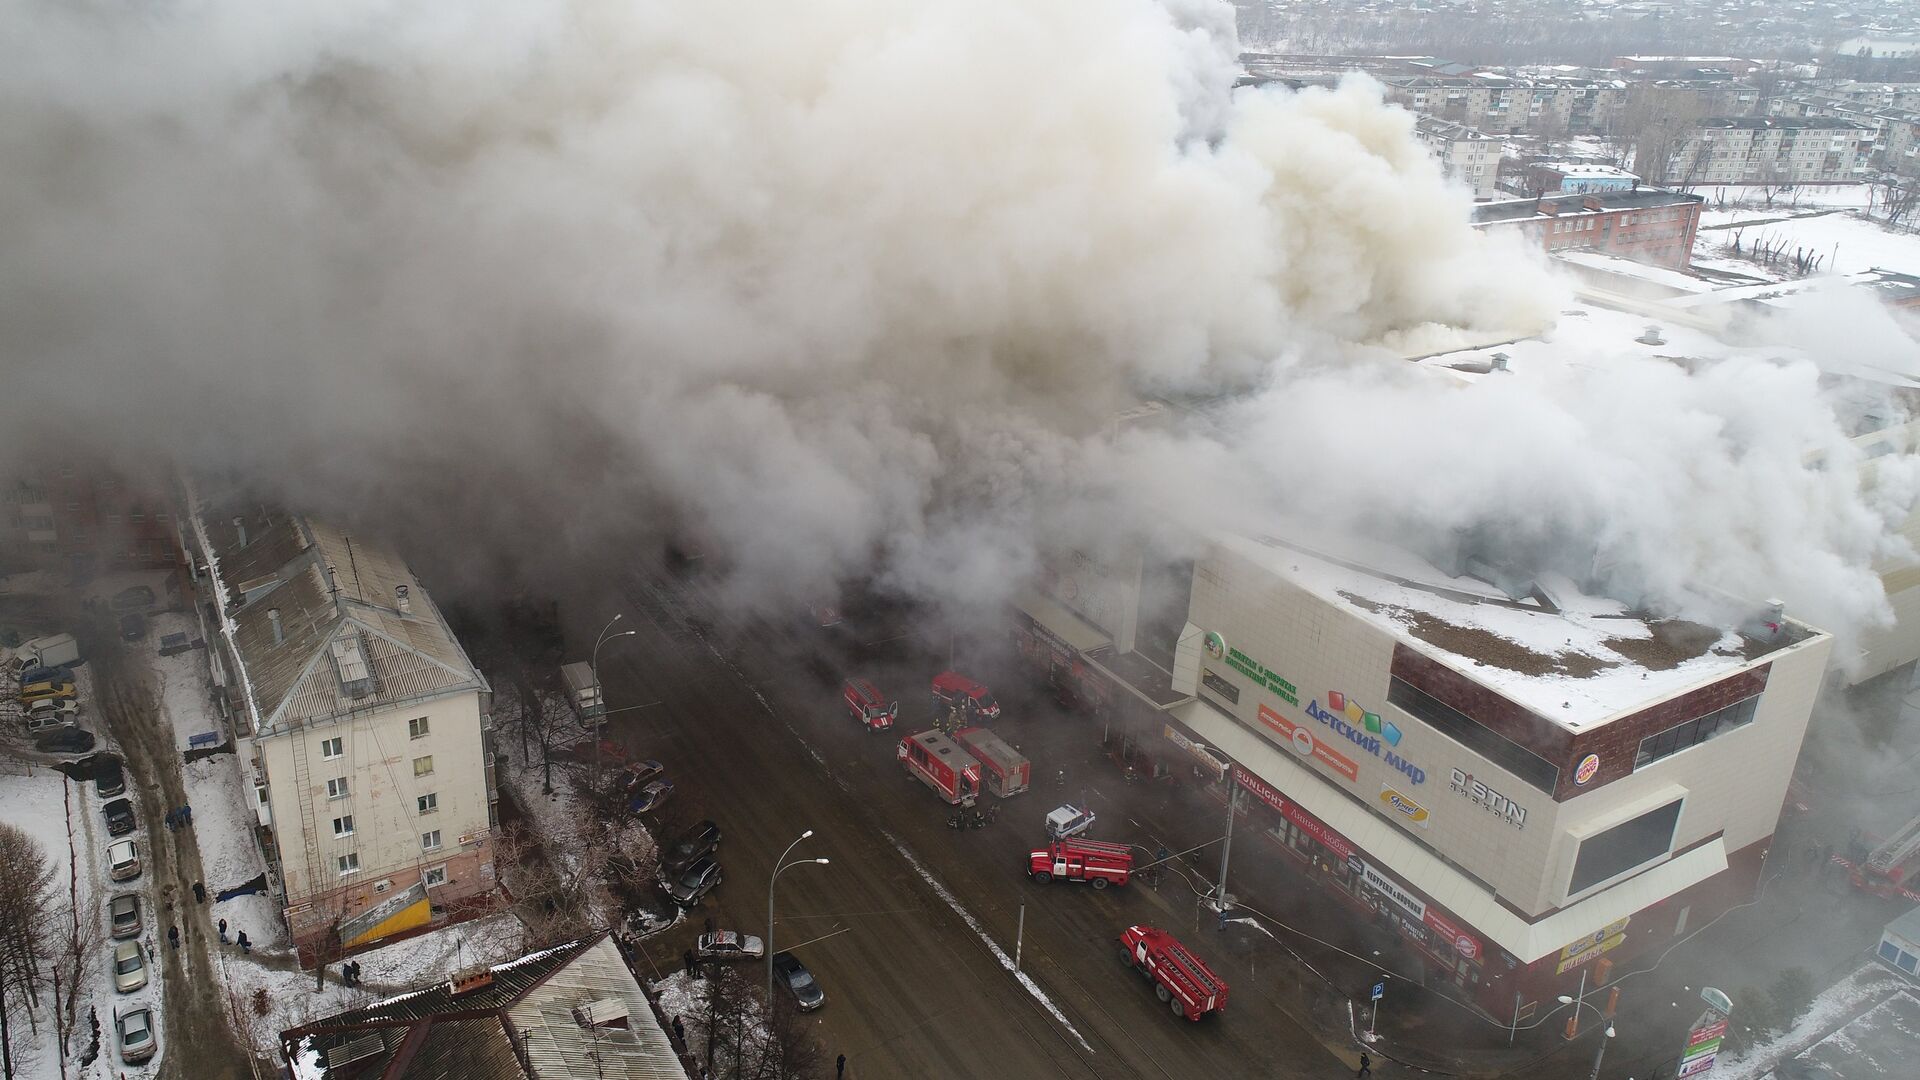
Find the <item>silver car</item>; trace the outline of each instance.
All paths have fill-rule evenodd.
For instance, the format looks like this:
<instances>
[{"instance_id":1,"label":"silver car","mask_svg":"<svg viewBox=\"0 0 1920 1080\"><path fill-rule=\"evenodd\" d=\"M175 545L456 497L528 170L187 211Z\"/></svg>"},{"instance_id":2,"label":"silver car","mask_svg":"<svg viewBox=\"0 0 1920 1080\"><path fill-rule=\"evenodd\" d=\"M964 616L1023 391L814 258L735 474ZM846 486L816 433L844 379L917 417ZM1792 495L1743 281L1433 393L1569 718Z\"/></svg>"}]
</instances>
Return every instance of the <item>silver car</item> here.
<instances>
[{"instance_id":1,"label":"silver car","mask_svg":"<svg viewBox=\"0 0 1920 1080\"><path fill-rule=\"evenodd\" d=\"M146 1061L153 1057L157 1047L152 1024L152 1012L145 1006L137 1006L124 1010L116 1006L113 1012L115 1025L122 1061L128 1065Z\"/></svg>"},{"instance_id":2,"label":"silver car","mask_svg":"<svg viewBox=\"0 0 1920 1080\"><path fill-rule=\"evenodd\" d=\"M139 904L139 896L135 894L117 894L110 900L109 909L111 936L117 940L138 937L143 929L143 922Z\"/></svg>"},{"instance_id":3,"label":"silver car","mask_svg":"<svg viewBox=\"0 0 1920 1080\"><path fill-rule=\"evenodd\" d=\"M144 955L138 941L123 941L113 947L113 967L116 989L119 993L129 993L140 989L147 984L148 974Z\"/></svg>"}]
</instances>

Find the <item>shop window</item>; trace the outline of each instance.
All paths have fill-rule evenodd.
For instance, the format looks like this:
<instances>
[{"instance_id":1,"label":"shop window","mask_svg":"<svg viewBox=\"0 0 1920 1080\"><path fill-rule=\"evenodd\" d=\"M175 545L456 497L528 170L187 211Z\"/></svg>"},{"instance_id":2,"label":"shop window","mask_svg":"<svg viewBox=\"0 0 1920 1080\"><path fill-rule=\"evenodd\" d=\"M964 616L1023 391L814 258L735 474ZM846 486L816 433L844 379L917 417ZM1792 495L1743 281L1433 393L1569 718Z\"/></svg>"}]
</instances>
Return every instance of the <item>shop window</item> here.
<instances>
[{"instance_id":1,"label":"shop window","mask_svg":"<svg viewBox=\"0 0 1920 1080\"><path fill-rule=\"evenodd\" d=\"M1642 739L1635 760L1635 771L1725 733L1745 726L1753 721L1761 695L1757 695L1703 716L1689 720Z\"/></svg>"},{"instance_id":2,"label":"shop window","mask_svg":"<svg viewBox=\"0 0 1920 1080\"><path fill-rule=\"evenodd\" d=\"M1551 794L1556 790L1559 770L1552 764L1398 677L1390 680L1388 701L1392 704L1463 745L1487 758L1541 791Z\"/></svg>"},{"instance_id":3,"label":"shop window","mask_svg":"<svg viewBox=\"0 0 1920 1080\"><path fill-rule=\"evenodd\" d=\"M1610 879L1665 855L1670 850L1682 805L1682 800L1676 800L1585 839L1580 844L1568 890L1570 895L1578 894L1598 883Z\"/></svg>"}]
</instances>

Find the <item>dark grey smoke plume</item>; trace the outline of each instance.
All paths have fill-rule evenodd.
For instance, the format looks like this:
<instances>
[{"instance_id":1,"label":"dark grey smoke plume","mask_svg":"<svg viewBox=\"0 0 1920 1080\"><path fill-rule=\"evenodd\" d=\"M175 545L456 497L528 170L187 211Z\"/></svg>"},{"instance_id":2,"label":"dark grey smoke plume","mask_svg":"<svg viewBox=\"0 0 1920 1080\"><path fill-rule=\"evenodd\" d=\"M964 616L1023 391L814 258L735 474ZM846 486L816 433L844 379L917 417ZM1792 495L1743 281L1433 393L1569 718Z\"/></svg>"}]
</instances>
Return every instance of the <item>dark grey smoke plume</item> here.
<instances>
[{"instance_id":1,"label":"dark grey smoke plume","mask_svg":"<svg viewBox=\"0 0 1920 1080\"><path fill-rule=\"evenodd\" d=\"M728 558L740 593L783 604L876 564L896 582L942 597L986 598L1033 567L1036 549L1190 514L1197 526L1252 524L1274 509L1348 517L1407 500L1446 524L1516 511L1606 536L1631 572L1664 590L1739 556L1738 586L1780 578L1847 619L1879 611L1864 561L1887 546L1887 516L1842 469L1783 485L1808 447L1847 452L1806 367L1717 380L1644 372L1644 384L1519 379L1500 391L1451 392L1356 356L1357 343L1397 346L1538 330L1559 301L1539 267L1468 228L1465 203L1365 81L1328 92L1231 95L1231 10L1207 1L840 0L808 5L502 0L480 4L208 0L140 7L3 0L12 33L0 47L0 308L11 393L0 438L96 438L119 456L230 470L304 505L413 535L409 544L552 567L642 537L681 534ZM1143 393L1249 393L1225 426L1194 433L1114 433L1110 417ZM1793 516L1792 534L1754 548L1761 524ZM1665 431L1686 439L1660 449L1635 440ZM1753 422L1793 442L1760 447ZM1703 530L1702 499L1729 494Z\"/></svg>"}]
</instances>

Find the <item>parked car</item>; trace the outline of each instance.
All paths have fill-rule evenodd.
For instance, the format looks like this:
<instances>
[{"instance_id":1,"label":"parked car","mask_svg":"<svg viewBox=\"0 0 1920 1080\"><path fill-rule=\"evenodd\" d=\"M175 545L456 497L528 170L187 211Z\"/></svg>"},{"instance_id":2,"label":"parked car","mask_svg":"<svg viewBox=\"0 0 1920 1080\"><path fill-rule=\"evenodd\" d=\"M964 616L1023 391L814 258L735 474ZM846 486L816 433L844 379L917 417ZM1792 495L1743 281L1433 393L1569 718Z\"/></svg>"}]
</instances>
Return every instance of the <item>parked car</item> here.
<instances>
[{"instance_id":1,"label":"parked car","mask_svg":"<svg viewBox=\"0 0 1920 1080\"><path fill-rule=\"evenodd\" d=\"M36 739L35 748L43 752L76 754L90 752L97 742L94 734L82 728L71 726L63 726L44 733Z\"/></svg>"},{"instance_id":2,"label":"parked car","mask_svg":"<svg viewBox=\"0 0 1920 1080\"><path fill-rule=\"evenodd\" d=\"M118 798L104 804L102 810L110 835L116 837L124 836L133 832L136 826L136 817L131 801L126 798Z\"/></svg>"},{"instance_id":3,"label":"parked car","mask_svg":"<svg viewBox=\"0 0 1920 1080\"><path fill-rule=\"evenodd\" d=\"M710 933L703 933L697 940L694 951L698 958L715 960L758 959L764 956L764 944L760 938L726 930L717 930Z\"/></svg>"},{"instance_id":4,"label":"parked car","mask_svg":"<svg viewBox=\"0 0 1920 1080\"><path fill-rule=\"evenodd\" d=\"M811 973L798 959L788 952L780 952L773 957L772 964L778 981L792 994L799 1009L803 1011L812 1011L824 1005L824 993Z\"/></svg>"},{"instance_id":5,"label":"parked car","mask_svg":"<svg viewBox=\"0 0 1920 1080\"><path fill-rule=\"evenodd\" d=\"M140 876L142 868L134 841L123 839L110 844L108 851L110 879L117 882L131 880Z\"/></svg>"},{"instance_id":6,"label":"parked car","mask_svg":"<svg viewBox=\"0 0 1920 1080\"><path fill-rule=\"evenodd\" d=\"M75 682L72 668L65 666L46 667L35 665L22 672L18 680L22 687L41 682Z\"/></svg>"},{"instance_id":7,"label":"parked car","mask_svg":"<svg viewBox=\"0 0 1920 1080\"><path fill-rule=\"evenodd\" d=\"M125 780L123 764L119 757L109 754L99 754L92 759L93 779L96 789L96 794L102 797L109 797L123 794L125 790Z\"/></svg>"},{"instance_id":8,"label":"parked car","mask_svg":"<svg viewBox=\"0 0 1920 1080\"><path fill-rule=\"evenodd\" d=\"M723 835L717 824L710 820L702 820L684 831L662 857L662 868L670 872L675 872L688 866L696 860L714 853Z\"/></svg>"},{"instance_id":9,"label":"parked car","mask_svg":"<svg viewBox=\"0 0 1920 1080\"><path fill-rule=\"evenodd\" d=\"M30 723L38 721L45 727L45 720L60 723L72 723L77 717L81 707L77 700L68 698L50 698L31 703L27 708Z\"/></svg>"},{"instance_id":10,"label":"parked car","mask_svg":"<svg viewBox=\"0 0 1920 1080\"><path fill-rule=\"evenodd\" d=\"M30 705L35 702L50 699L69 699L77 697L76 685L69 679L52 679L29 683L22 683L18 699L24 704Z\"/></svg>"},{"instance_id":11,"label":"parked car","mask_svg":"<svg viewBox=\"0 0 1920 1080\"><path fill-rule=\"evenodd\" d=\"M111 937L115 939L137 938L143 930L143 925L138 894L124 893L113 896L108 905Z\"/></svg>"},{"instance_id":12,"label":"parked car","mask_svg":"<svg viewBox=\"0 0 1920 1080\"><path fill-rule=\"evenodd\" d=\"M122 1061L127 1064L135 1064L152 1059L156 1049L155 1035L152 1025L152 1014L147 1006L135 1006L125 1009L116 1006L113 1011L115 1029Z\"/></svg>"},{"instance_id":13,"label":"parked car","mask_svg":"<svg viewBox=\"0 0 1920 1080\"><path fill-rule=\"evenodd\" d=\"M145 637L147 632L147 621L145 616L138 612L131 612L121 617L119 625L122 639L126 641L135 641Z\"/></svg>"},{"instance_id":14,"label":"parked car","mask_svg":"<svg viewBox=\"0 0 1920 1080\"><path fill-rule=\"evenodd\" d=\"M648 783L629 797L628 808L632 813L647 813L656 809L674 792L674 786L669 780L657 779Z\"/></svg>"},{"instance_id":15,"label":"parked car","mask_svg":"<svg viewBox=\"0 0 1920 1080\"><path fill-rule=\"evenodd\" d=\"M120 611L127 611L151 608L156 603L156 596L152 588L143 585L129 587L115 594L110 603L113 610Z\"/></svg>"},{"instance_id":16,"label":"parked car","mask_svg":"<svg viewBox=\"0 0 1920 1080\"><path fill-rule=\"evenodd\" d=\"M664 766L657 760L648 759L629 763L624 767L622 775L623 790L631 793L664 776Z\"/></svg>"},{"instance_id":17,"label":"parked car","mask_svg":"<svg viewBox=\"0 0 1920 1080\"><path fill-rule=\"evenodd\" d=\"M1062 840L1085 833L1097 819L1097 815L1090 809L1082 809L1066 803L1047 813L1044 822L1046 834L1053 840Z\"/></svg>"},{"instance_id":18,"label":"parked car","mask_svg":"<svg viewBox=\"0 0 1920 1080\"><path fill-rule=\"evenodd\" d=\"M113 968L116 990L120 993L129 993L140 989L146 985L148 980L146 961L139 941L121 941L113 947Z\"/></svg>"},{"instance_id":19,"label":"parked car","mask_svg":"<svg viewBox=\"0 0 1920 1080\"><path fill-rule=\"evenodd\" d=\"M698 859L665 886L669 898L682 908L690 908L696 905L723 880L720 866L711 856Z\"/></svg>"}]
</instances>

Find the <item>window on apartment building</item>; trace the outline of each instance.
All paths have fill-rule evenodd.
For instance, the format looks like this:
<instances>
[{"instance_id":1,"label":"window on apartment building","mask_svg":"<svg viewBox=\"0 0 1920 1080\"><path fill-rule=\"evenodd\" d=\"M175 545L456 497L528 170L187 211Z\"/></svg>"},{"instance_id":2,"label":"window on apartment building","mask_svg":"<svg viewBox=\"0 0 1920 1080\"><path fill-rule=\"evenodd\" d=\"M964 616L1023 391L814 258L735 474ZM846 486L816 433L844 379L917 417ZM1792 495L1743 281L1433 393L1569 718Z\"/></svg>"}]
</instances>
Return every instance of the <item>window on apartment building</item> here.
<instances>
[{"instance_id":1,"label":"window on apartment building","mask_svg":"<svg viewBox=\"0 0 1920 1080\"><path fill-rule=\"evenodd\" d=\"M321 751L323 759L334 759L343 756L343 741L342 737L325 738L321 744Z\"/></svg>"},{"instance_id":2,"label":"window on apartment building","mask_svg":"<svg viewBox=\"0 0 1920 1080\"><path fill-rule=\"evenodd\" d=\"M423 851L434 851L442 848L442 836L441 831L436 829L421 834L421 846Z\"/></svg>"},{"instance_id":3,"label":"window on apartment building","mask_svg":"<svg viewBox=\"0 0 1920 1080\"><path fill-rule=\"evenodd\" d=\"M445 864L427 868L423 871L422 878L423 885L429 888L446 884L447 878L447 870Z\"/></svg>"},{"instance_id":4,"label":"window on apartment building","mask_svg":"<svg viewBox=\"0 0 1920 1080\"><path fill-rule=\"evenodd\" d=\"M1569 895L1577 894L1589 888L1663 856L1670 850L1682 805L1682 800L1676 800L1581 840L1569 886Z\"/></svg>"},{"instance_id":5,"label":"window on apartment building","mask_svg":"<svg viewBox=\"0 0 1920 1080\"><path fill-rule=\"evenodd\" d=\"M429 775L434 771L432 755L426 755L413 759L414 776L419 777Z\"/></svg>"},{"instance_id":6,"label":"window on apartment building","mask_svg":"<svg viewBox=\"0 0 1920 1080\"><path fill-rule=\"evenodd\" d=\"M1558 767L1400 678L1391 678L1388 699L1390 703L1463 745L1489 759L1538 789L1551 794L1555 791L1558 779Z\"/></svg>"},{"instance_id":7,"label":"window on apartment building","mask_svg":"<svg viewBox=\"0 0 1920 1080\"><path fill-rule=\"evenodd\" d=\"M339 873L343 876L358 872L360 868L357 852L350 852L337 857L336 862Z\"/></svg>"},{"instance_id":8,"label":"window on apartment building","mask_svg":"<svg viewBox=\"0 0 1920 1080\"><path fill-rule=\"evenodd\" d=\"M418 717L409 720L408 727L410 739L417 739L429 735L429 717Z\"/></svg>"},{"instance_id":9,"label":"window on apartment building","mask_svg":"<svg viewBox=\"0 0 1920 1080\"><path fill-rule=\"evenodd\" d=\"M332 799L346 798L350 793L348 778L344 776L328 780L327 785L327 798Z\"/></svg>"},{"instance_id":10,"label":"window on apartment building","mask_svg":"<svg viewBox=\"0 0 1920 1080\"><path fill-rule=\"evenodd\" d=\"M153 516L156 523L165 524L170 520L168 511L156 511Z\"/></svg>"},{"instance_id":11,"label":"window on apartment building","mask_svg":"<svg viewBox=\"0 0 1920 1080\"><path fill-rule=\"evenodd\" d=\"M428 793L417 797L417 813L422 814L437 812L437 793Z\"/></svg>"},{"instance_id":12,"label":"window on apartment building","mask_svg":"<svg viewBox=\"0 0 1920 1080\"><path fill-rule=\"evenodd\" d=\"M105 514L106 523L110 526L119 526L121 523L121 515L116 512Z\"/></svg>"},{"instance_id":13,"label":"window on apartment building","mask_svg":"<svg viewBox=\"0 0 1920 1080\"><path fill-rule=\"evenodd\" d=\"M1642 739L1635 760L1635 771L1718 736L1745 726L1753 721L1761 695L1756 695L1703 716L1692 719Z\"/></svg>"},{"instance_id":14,"label":"window on apartment building","mask_svg":"<svg viewBox=\"0 0 1920 1080\"><path fill-rule=\"evenodd\" d=\"M333 833L335 837L343 837L351 835L354 831L354 820L352 815L344 815L332 819Z\"/></svg>"}]
</instances>

